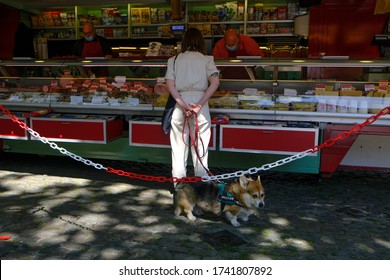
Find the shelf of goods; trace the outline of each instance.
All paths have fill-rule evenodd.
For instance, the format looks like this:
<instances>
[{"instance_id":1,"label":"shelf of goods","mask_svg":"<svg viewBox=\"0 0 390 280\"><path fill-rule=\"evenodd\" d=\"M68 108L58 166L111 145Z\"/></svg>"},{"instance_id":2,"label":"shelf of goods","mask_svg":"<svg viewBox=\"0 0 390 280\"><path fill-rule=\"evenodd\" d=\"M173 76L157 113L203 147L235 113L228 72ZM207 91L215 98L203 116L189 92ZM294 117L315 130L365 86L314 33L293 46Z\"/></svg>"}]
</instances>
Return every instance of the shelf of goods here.
<instances>
[{"instance_id":1,"label":"shelf of goods","mask_svg":"<svg viewBox=\"0 0 390 280\"><path fill-rule=\"evenodd\" d=\"M0 62L0 104L43 137L56 142L73 153L88 158L103 158L134 161L170 162L169 136L163 133L160 125L161 117L168 95L153 91L158 78L165 74L166 59L132 60L108 59L99 59L88 61L75 60L63 61L49 60L45 61L17 60ZM339 59L312 60L270 59L242 59L238 60L216 60L217 67L242 67L273 70L273 79L264 79L264 71L252 80L221 79L220 86L209 102L212 117L220 119L219 115L226 114L230 119L228 124L213 123L209 162L211 167L221 167L243 169L262 166L307 150L320 144L344 131L349 131L356 123L362 123L373 114L390 105L388 81L292 80L286 78L304 77L310 68L336 68L387 69L389 62L379 60L368 62ZM390 160L386 156L390 150L390 115L384 115L370 125L329 147L300 159L278 167L272 170L320 174L332 173L338 168L390 171ZM0 141L2 149L7 152L57 155L59 153L24 131L4 113L0 117ZM106 77L90 78L85 77L85 69L95 69L100 67L108 68L110 75ZM157 69L155 77L143 77L143 69ZM126 78L126 73L133 70L141 76L131 75ZM10 70L19 73L19 77L9 75ZM123 75L118 75L118 69L123 69ZM41 111L50 108L48 112Z\"/></svg>"},{"instance_id":2,"label":"shelf of goods","mask_svg":"<svg viewBox=\"0 0 390 280\"><path fill-rule=\"evenodd\" d=\"M170 25L178 25L191 26L200 29L205 37L222 36L227 26L239 29L242 33L257 37L265 37L293 36L294 18L298 8L298 1L277 0L269 1L265 0L260 3L250 0L242 1L186 1L178 8L168 2L164 3L152 1L146 4L141 2L128 4L114 4L99 6L79 6L57 7L43 11L39 14L31 16L31 24L34 30L40 31L40 36L49 40L73 40L81 37L82 33L81 27L84 22L89 21L95 24L98 34L111 39L130 38L172 38L175 34Z\"/></svg>"}]
</instances>

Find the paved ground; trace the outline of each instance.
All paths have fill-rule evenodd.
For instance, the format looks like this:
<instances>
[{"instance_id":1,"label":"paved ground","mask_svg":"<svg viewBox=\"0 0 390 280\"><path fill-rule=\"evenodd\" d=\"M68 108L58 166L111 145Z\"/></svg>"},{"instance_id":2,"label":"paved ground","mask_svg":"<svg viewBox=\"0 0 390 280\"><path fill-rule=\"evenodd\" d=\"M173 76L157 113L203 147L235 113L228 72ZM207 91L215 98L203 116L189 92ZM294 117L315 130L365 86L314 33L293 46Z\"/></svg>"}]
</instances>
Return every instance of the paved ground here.
<instances>
[{"instance_id":1,"label":"paved ground","mask_svg":"<svg viewBox=\"0 0 390 280\"><path fill-rule=\"evenodd\" d=\"M155 183L132 180L100 171L64 157L46 157L5 154L0 157L0 235L12 235L12 240L0 242L0 259L301 259L390 259L390 174L340 171L331 178L321 180L315 175L266 172L261 176L266 190L266 207L240 228L234 228L221 217L205 216L192 223L182 217L176 218L173 214L171 187L167 184ZM169 176L170 167L165 165L96 160L96 162L137 173ZM222 170L211 170L220 175Z\"/></svg>"}]
</instances>

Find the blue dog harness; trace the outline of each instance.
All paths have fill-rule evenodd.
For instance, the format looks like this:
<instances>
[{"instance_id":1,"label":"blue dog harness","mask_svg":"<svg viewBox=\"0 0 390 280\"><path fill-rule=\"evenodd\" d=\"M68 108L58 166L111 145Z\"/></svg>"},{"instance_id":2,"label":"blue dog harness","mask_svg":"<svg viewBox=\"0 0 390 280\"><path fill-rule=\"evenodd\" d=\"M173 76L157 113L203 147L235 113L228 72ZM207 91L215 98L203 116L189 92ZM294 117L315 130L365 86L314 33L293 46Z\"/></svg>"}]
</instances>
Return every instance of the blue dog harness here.
<instances>
[{"instance_id":1,"label":"blue dog harness","mask_svg":"<svg viewBox=\"0 0 390 280\"><path fill-rule=\"evenodd\" d=\"M221 211L223 211L226 205L237 205L241 207L244 207L241 203L234 198L232 194L226 191L226 183L218 183L218 185L217 185L219 190L217 198L217 201L221 203Z\"/></svg>"}]
</instances>

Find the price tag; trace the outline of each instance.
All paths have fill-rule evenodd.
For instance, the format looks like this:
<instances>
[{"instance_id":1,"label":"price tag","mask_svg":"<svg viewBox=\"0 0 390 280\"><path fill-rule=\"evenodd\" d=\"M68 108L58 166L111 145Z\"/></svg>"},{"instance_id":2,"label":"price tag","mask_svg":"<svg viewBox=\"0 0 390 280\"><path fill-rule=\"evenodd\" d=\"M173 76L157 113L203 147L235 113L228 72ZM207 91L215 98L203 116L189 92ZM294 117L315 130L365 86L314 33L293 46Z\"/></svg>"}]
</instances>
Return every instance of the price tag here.
<instances>
[{"instance_id":1,"label":"price tag","mask_svg":"<svg viewBox=\"0 0 390 280\"><path fill-rule=\"evenodd\" d=\"M350 84L342 84L341 86L341 90L344 91L352 91L352 85Z\"/></svg>"},{"instance_id":2,"label":"price tag","mask_svg":"<svg viewBox=\"0 0 390 280\"><path fill-rule=\"evenodd\" d=\"M131 106L135 106L139 105L139 99L137 98L128 98L128 104Z\"/></svg>"},{"instance_id":3,"label":"price tag","mask_svg":"<svg viewBox=\"0 0 390 280\"><path fill-rule=\"evenodd\" d=\"M297 90L293 89L285 88L284 91L284 95L287 96L297 96Z\"/></svg>"},{"instance_id":4,"label":"price tag","mask_svg":"<svg viewBox=\"0 0 390 280\"><path fill-rule=\"evenodd\" d=\"M315 88L316 91L325 91L326 89L326 85L322 84L317 84Z\"/></svg>"},{"instance_id":5,"label":"price tag","mask_svg":"<svg viewBox=\"0 0 390 280\"><path fill-rule=\"evenodd\" d=\"M126 76L116 76L114 79L115 82L118 83L125 83L126 81Z\"/></svg>"},{"instance_id":6,"label":"price tag","mask_svg":"<svg viewBox=\"0 0 390 280\"><path fill-rule=\"evenodd\" d=\"M365 91L371 91L375 90L375 85L373 84L367 84L363 87L365 87Z\"/></svg>"},{"instance_id":7,"label":"price tag","mask_svg":"<svg viewBox=\"0 0 390 280\"><path fill-rule=\"evenodd\" d=\"M83 103L83 96L70 96L71 102L73 104L79 104Z\"/></svg>"},{"instance_id":8,"label":"price tag","mask_svg":"<svg viewBox=\"0 0 390 280\"><path fill-rule=\"evenodd\" d=\"M93 104L102 104L103 102L103 96L93 96L91 102Z\"/></svg>"},{"instance_id":9,"label":"price tag","mask_svg":"<svg viewBox=\"0 0 390 280\"><path fill-rule=\"evenodd\" d=\"M119 100L117 99L113 98L109 100L109 104L112 106L120 106Z\"/></svg>"},{"instance_id":10,"label":"price tag","mask_svg":"<svg viewBox=\"0 0 390 280\"><path fill-rule=\"evenodd\" d=\"M9 100L10 101L20 101L20 99L21 101L20 96L14 95L10 97Z\"/></svg>"},{"instance_id":11,"label":"price tag","mask_svg":"<svg viewBox=\"0 0 390 280\"><path fill-rule=\"evenodd\" d=\"M165 83L165 77L157 77L157 83Z\"/></svg>"},{"instance_id":12,"label":"price tag","mask_svg":"<svg viewBox=\"0 0 390 280\"><path fill-rule=\"evenodd\" d=\"M387 85L385 86L379 86L378 91L379 92L383 93L387 93L388 86Z\"/></svg>"}]
</instances>

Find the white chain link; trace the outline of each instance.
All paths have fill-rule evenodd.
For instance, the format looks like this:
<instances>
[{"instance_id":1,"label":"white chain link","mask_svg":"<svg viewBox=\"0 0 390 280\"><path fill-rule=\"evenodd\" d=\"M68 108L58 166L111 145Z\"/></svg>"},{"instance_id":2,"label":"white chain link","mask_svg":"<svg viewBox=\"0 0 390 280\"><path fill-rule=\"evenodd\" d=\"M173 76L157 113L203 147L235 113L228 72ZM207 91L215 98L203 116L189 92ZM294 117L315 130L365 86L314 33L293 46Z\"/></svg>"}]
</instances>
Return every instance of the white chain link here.
<instances>
[{"instance_id":1,"label":"white chain link","mask_svg":"<svg viewBox=\"0 0 390 280\"><path fill-rule=\"evenodd\" d=\"M250 174L250 175L258 173L259 171L263 171L271 169L288 163L297 160L306 156L314 152L312 148L307 150L299 153L272 163L265 164L260 167L253 167L246 170L237 171L233 173L228 173L219 175L211 176L206 176L202 177L202 181L206 182L210 181L219 180L225 180L239 177L243 175ZM95 163L82 157L68 151L64 148L60 147L55 143L50 141L45 137L40 136L40 134L29 127L25 123L19 122L15 116L15 120L12 118L15 121L19 123L21 127L28 131L34 138L36 138L45 144L49 144L52 149L57 150L62 154L68 156L77 161L79 161L89 166L92 166L100 170L107 170L107 168L100 164Z\"/></svg>"},{"instance_id":2,"label":"white chain link","mask_svg":"<svg viewBox=\"0 0 390 280\"><path fill-rule=\"evenodd\" d=\"M291 162L307 156L313 152L312 148L307 150L299 153L272 163L265 164L260 167L253 167L246 170L237 171L233 173L228 173L219 175L211 176L206 176L202 177L202 181L206 182L210 181L219 180L225 180L242 176L248 174L252 175L257 173L260 171L265 171ZM68 151L64 148L60 147L55 143L50 141L45 137L43 137L37 132L28 127L27 130L31 135L39 140L45 144L49 144L51 148L59 151L60 153L70 157L75 160L83 163L89 166L92 166L100 170L107 170L107 168L100 164L95 163L82 157Z\"/></svg>"},{"instance_id":3,"label":"white chain link","mask_svg":"<svg viewBox=\"0 0 390 280\"><path fill-rule=\"evenodd\" d=\"M211 176L206 176L202 177L202 181L206 182L210 181L219 180L225 180L242 176L248 174L252 175L262 171L268 170L288 163L297 160L306 156L314 152L311 148L307 150L299 153L272 163L265 164L260 167L253 167L246 170L237 171L233 173L228 173L219 175ZM52 149L57 150L62 154L68 156L73 159L81 162L89 166L92 166L100 170L107 170L107 168L100 164L95 163L82 157L68 151L64 148L60 147L55 143L49 141L46 137L42 137L39 133L28 127L27 126L27 131L33 136L45 144L49 144Z\"/></svg>"},{"instance_id":4,"label":"white chain link","mask_svg":"<svg viewBox=\"0 0 390 280\"><path fill-rule=\"evenodd\" d=\"M90 160L85 159L82 157L68 151L64 148L63 147L59 147L56 143L52 142L51 142L45 137L39 136L41 135L37 132L28 127L26 127L27 131L34 137L41 141L41 142L45 144L49 144L49 145L52 149L57 150L62 154L72 158L73 159L77 161L79 161L89 166L92 166L100 170L106 170L108 169L101 164L95 163Z\"/></svg>"},{"instance_id":5,"label":"white chain link","mask_svg":"<svg viewBox=\"0 0 390 280\"><path fill-rule=\"evenodd\" d=\"M223 180L240 177L240 176L248 174L255 174L259 172L259 171L263 171L271 169L291 162L302 158L308 156L308 155L313 153L313 149L309 149L307 150L299 153L283 159L281 159L275 162L266 164L258 168L254 167L250 168L247 170L238 171L233 173L228 173L220 175L210 176L206 176L202 177L202 181L205 182L217 180Z\"/></svg>"}]
</instances>

